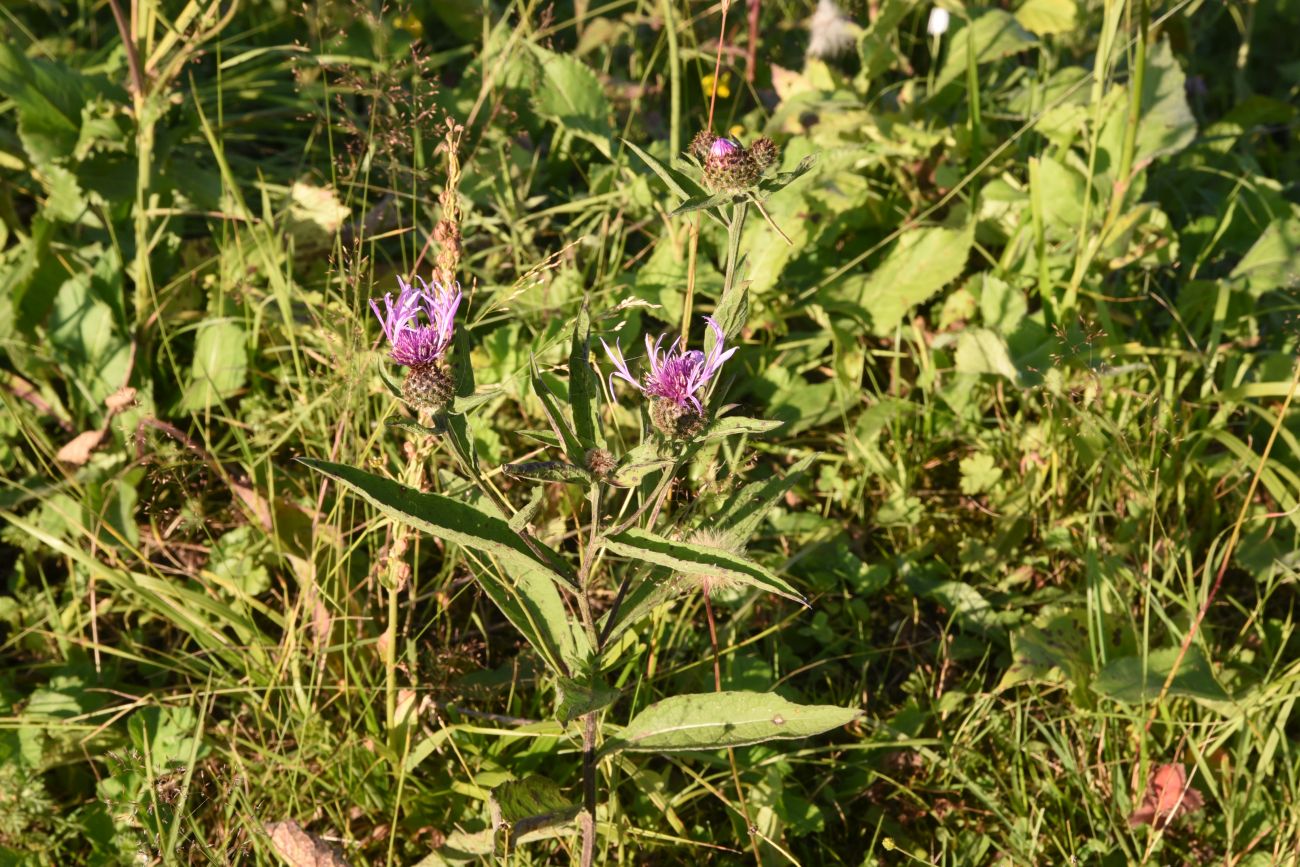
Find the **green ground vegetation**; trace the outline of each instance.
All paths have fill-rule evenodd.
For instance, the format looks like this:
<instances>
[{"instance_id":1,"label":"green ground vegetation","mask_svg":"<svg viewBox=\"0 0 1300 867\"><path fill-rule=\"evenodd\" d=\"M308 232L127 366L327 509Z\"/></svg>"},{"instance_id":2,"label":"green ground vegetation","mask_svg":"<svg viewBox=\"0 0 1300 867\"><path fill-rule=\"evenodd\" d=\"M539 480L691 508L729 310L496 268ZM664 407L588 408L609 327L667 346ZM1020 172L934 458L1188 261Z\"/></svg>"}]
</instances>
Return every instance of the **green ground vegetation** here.
<instances>
[{"instance_id":1,"label":"green ground vegetation","mask_svg":"<svg viewBox=\"0 0 1300 867\"><path fill-rule=\"evenodd\" d=\"M1298 636L1300 161L1296 0L949 0L946 32L928 34L929 3L851 0L842 10L785 0L755 6L669 0L416 0L409 6L273 0L10 0L0 18L0 865L569 863L580 847L568 804L582 803L582 732L557 709L557 678L483 591L479 555L457 543L415 534L296 459L334 460L457 498L471 497L445 437L428 435L389 389L380 330L366 303L406 276L448 267L466 290L456 352L481 389L463 430L485 480L548 546L583 551L581 488L507 474L506 464L560 459L538 383L567 401L575 320L642 363L641 334L683 329L697 346L735 280L738 346L717 388L734 415L781 423L699 449L666 493L661 515L681 528L701 523L746 482L781 487L743 553L811 604L740 584L714 596L720 686L862 711L826 734L780 743L601 759L598 864L1300 864L1300 640ZM664 696L715 690L705 599L696 592L653 607L603 651L603 719L616 727ZM732 205L677 212L700 177L685 149L712 116L716 133L775 140L788 186L763 191L734 239L716 217ZM594 410L616 453L634 447L643 418L622 386ZM544 808L567 819L504 841L493 817ZM592 589L598 615L615 603L612 583ZM294 861L291 843L334 852ZM593 339L595 371L612 371Z\"/></svg>"}]
</instances>

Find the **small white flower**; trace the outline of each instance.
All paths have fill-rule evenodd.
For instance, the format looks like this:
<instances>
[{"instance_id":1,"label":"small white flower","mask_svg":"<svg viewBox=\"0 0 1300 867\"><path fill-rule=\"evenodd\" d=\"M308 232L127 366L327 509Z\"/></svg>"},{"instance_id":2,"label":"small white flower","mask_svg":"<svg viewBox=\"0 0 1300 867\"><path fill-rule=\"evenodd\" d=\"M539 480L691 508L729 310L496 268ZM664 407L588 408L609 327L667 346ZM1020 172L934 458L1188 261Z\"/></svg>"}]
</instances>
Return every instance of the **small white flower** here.
<instances>
[{"instance_id":1,"label":"small white flower","mask_svg":"<svg viewBox=\"0 0 1300 867\"><path fill-rule=\"evenodd\" d=\"M950 15L948 11L938 7L933 7L930 13L927 24L927 33L932 36L942 36L948 29L950 21Z\"/></svg>"}]
</instances>

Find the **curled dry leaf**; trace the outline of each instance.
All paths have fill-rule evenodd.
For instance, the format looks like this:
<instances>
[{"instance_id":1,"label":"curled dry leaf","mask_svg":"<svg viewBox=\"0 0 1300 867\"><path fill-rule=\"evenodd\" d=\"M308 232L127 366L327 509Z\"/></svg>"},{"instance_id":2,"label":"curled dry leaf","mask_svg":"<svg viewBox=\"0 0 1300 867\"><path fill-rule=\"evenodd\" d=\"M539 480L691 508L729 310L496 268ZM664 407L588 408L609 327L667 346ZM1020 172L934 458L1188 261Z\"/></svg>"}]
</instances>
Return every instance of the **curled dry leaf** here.
<instances>
[{"instance_id":1,"label":"curled dry leaf","mask_svg":"<svg viewBox=\"0 0 1300 867\"><path fill-rule=\"evenodd\" d=\"M136 389L128 386L124 386L106 398L105 403L106 408L112 413L118 413L132 405L134 403L137 393Z\"/></svg>"},{"instance_id":2,"label":"curled dry leaf","mask_svg":"<svg viewBox=\"0 0 1300 867\"><path fill-rule=\"evenodd\" d=\"M273 823L268 823L265 827L275 851L289 867L350 867L347 861L322 839L303 830L297 822L290 820Z\"/></svg>"},{"instance_id":3,"label":"curled dry leaf","mask_svg":"<svg viewBox=\"0 0 1300 867\"><path fill-rule=\"evenodd\" d=\"M100 430L84 431L59 449L56 456L60 462L77 466L84 465L89 459L92 452L99 444L104 436L104 431Z\"/></svg>"},{"instance_id":4,"label":"curled dry leaf","mask_svg":"<svg viewBox=\"0 0 1300 867\"><path fill-rule=\"evenodd\" d=\"M1203 795L1189 784L1185 767L1181 764L1163 764L1152 770L1141 804L1128 818L1129 826L1136 827L1146 823L1156 828L1162 828L1179 815L1197 811L1204 805Z\"/></svg>"}]
</instances>

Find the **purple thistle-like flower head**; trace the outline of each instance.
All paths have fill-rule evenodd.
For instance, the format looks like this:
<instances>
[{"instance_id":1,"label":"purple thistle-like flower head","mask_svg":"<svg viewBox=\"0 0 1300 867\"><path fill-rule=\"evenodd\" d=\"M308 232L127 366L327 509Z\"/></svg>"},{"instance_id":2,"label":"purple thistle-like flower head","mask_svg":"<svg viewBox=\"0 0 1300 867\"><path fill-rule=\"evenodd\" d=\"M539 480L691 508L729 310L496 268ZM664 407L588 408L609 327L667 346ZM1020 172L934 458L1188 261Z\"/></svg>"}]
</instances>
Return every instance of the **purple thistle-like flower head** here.
<instances>
[{"instance_id":1,"label":"purple thistle-like flower head","mask_svg":"<svg viewBox=\"0 0 1300 867\"><path fill-rule=\"evenodd\" d=\"M731 157L741 151L741 146L726 137L721 137L714 140L710 147L710 155L716 159L722 159Z\"/></svg>"},{"instance_id":2,"label":"purple thistle-like flower head","mask_svg":"<svg viewBox=\"0 0 1300 867\"><path fill-rule=\"evenodd\" d=\"M670 402L683 409L702 416L704 409L698 395L718 373L723 363L735 353L736 348L723 350L725 337L722 329L714 319L706 316L705 320L715 339L713 347L707 354L698 350L682 351L680 338L676 339L666 351L661 348L666 335L661 335L653 341L648 334L645 338L650 367L639 382L630 372L618 345L613 350L601 341L615 368L610 377L610 387L612 392L614 378L623 379L650 397Z\"/></svg>"},{"instance_id":3,"label":"purple thistle-like flower head","mask_svg":"<svg viewBox=\"0 0 1300 867\"><path fill-rule=\"evenodd\" d=\"M451 343L454 332L454 319L463 296L458 286L449 287L435 282L431 284L418 277L419 288L398 277L401 290L395 302L391 293L385 293L384 300L385 310L381 311L375 300L370 301L371 308L379 320L390 345L389 357L395 363L409 367L420 367L435 364L442 359Z\"/></svg>"}]
</instances>

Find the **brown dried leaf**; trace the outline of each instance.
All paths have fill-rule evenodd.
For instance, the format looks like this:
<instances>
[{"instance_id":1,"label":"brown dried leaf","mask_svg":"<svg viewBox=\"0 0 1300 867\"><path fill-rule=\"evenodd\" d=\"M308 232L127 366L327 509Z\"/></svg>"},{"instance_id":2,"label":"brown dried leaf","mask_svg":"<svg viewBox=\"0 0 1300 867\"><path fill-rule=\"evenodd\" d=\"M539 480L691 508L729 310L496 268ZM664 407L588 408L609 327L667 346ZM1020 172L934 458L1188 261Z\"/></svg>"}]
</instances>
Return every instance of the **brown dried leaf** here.
<instances>
[{"instance_id":1,"label":"brown dried leaf","mask_svg":"<svg viewBox=\"0 0 1300 867\"><path fill-rule=\"evenodd\" d=\"M124 386L109 396L105 399L105 405L108 410L113 413L117 413L130 406L134 403L137 393L136 389L128 386Z\"/></svg>"},{"instance_id":2,"label":"brown dried leaf","mask_svg":"<svg viewBox=\"0 0 1300 867\"><path fill-rule=\"evenodd\" d=\"M289 867L350 867L347 861L322 839L303 830L297 822L290 820L267 824L265 828L270 838L274 849Z\"/></svg>"},{"instance_id":3,"label":"brown dried leaf","mask_svg":"<svg viewBox=\"0 0 1300 867\"><path fill-rule=\"evenodd\" d=\"M66 444L58 451L56 456L59 461L76 466L84 465L89 459L91 454L104 437L104 431L98 430L84 431Z\"/></svg>"},{"instance_id":4,"label":"brown dried leaf","mask_svg":"<svg viewBox=\"0 0 1300 867\"><path fill-rule=\"evenodd\" d=\"M1181 764L1164 764L1153 768L1140 806L1128 818L1129 826L1136 827L1146 823L1156 828L1163 828L1179 815L1196 811L1205 805L1202 794L1189 784L1185 767Z\"/></svg>"}]
</instances>

